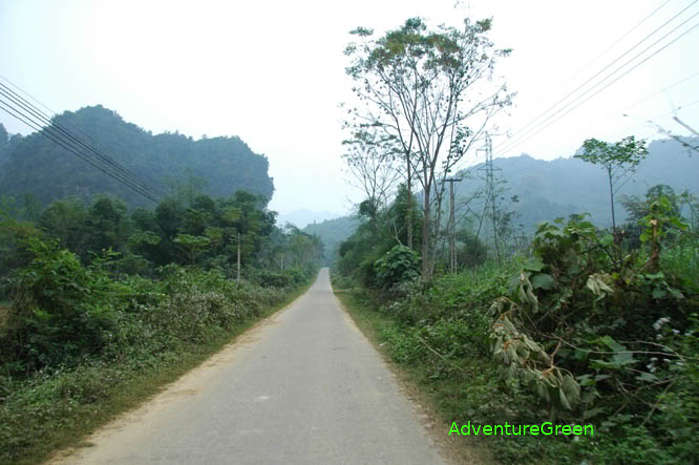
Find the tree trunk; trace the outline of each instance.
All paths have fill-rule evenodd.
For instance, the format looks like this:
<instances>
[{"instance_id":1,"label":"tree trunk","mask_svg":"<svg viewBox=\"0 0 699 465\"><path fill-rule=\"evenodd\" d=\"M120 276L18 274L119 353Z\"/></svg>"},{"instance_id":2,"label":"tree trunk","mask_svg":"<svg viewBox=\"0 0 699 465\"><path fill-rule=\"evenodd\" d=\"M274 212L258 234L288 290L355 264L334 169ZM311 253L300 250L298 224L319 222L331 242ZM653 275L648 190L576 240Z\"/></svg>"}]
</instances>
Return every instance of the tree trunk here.
<instances>
[{"instance_id":1,"label":"tree trunk","mask_svg":"<svg viewBox=\"0 0 699 465\"><path fill-rule=\"evenodd\" d=\"M451 274L456 273L457 266L456 261L455 231L455 210L454 205L455 201L454 188L454 181L450 181L450 193L449 191L450 198L449 227L448 225L449 243L450 271Z\"/></svg>"},{"instance_id":2,"label":"tree trunk","mask_svg":"<svg viewBox=\"0 0 699 465\"><path fill-rule=\"evenodd\" d=\"M610 192L611 216L612 214L612 227L614 236L616 236L615 212L614 205L614 195L613 188L612 173L611 168L607 168L608 173Z\"/></svg>"},{"instance_id":3,"label":"tree trunk","mask_svg":"<svg viewBox=\"0 0 699 465\"><path fill-rule=\"evenodd\" d=\"M408 208L406 214L407 240L407 247L413 249L413 229L412 206L412 190L411 167L409 158L409 155L406 155L407 165L407 180L408 202Z\"/></svg>"},{"instance_id":4,"label":"tree trunk","mask_svg":"<svg viewBox=\"0 0 699 465\"><path fill-rule=\"evenodd\" d=\"M422 237L422 274L421 272L423 282L429 282L431 279L431 273L432 267L431 267L430 244L430 228L431 226L430 221L431 217L430 200L430 192L431 186L424 188L423 195L423 214Z\"/></svg>"}]
</instances>

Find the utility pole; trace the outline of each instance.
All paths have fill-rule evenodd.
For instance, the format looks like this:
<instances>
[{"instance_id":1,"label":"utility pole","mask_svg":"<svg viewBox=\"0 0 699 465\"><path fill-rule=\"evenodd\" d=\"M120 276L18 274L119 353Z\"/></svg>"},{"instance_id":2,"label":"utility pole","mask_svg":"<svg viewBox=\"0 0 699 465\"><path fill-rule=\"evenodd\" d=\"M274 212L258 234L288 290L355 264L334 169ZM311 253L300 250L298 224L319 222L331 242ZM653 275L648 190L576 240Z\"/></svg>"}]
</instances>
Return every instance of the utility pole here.
<instances>
[{"instance_id":1,"label":"utility pole","mask_svg":"<svg viewBox=\"0 0 699 465\"><path fill-rule=\"evenodd\" d=\"M462 178L449 178L444 180L450 184L450 209L448 225L449 246L450 260L450 273L456 273L457 269L456 249L455 240L455 214L454 210L455 208L454 183L462 181Z\"/></svg>"},{"instance_id":2,"label":"utility pole","mask_svg":"<svg viewBox=\"0 0 699 465\"><path fill-rule=\"evenodd\" d=\"M238 232L237 235L237 277L236 281L239 283L240 282L241 260L241 241L240 232Z\"/></svg>"}]
</instances>

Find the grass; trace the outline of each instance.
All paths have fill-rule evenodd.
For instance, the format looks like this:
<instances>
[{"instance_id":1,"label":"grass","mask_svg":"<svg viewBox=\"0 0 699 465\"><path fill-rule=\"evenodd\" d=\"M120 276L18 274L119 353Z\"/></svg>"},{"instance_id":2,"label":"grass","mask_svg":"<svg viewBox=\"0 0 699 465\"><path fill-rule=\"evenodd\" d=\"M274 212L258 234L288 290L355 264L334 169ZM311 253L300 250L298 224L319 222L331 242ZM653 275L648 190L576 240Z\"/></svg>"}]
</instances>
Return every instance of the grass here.
<instances>
[{"instance_id":1,"label":"grass","mask_svg":"<svg viewBox=\"0 0 699 465\"><path fill-rule=\"evenodd\" d=\"M427 410L437 426L434 430L434 439L444 447L449 455L460 463L491 465L498 464L481 439L466 438L448 435L450 424L455 419L454 412L463 410L465 391L464 378L474 378L486 376L477 360L471 360L453 368L463 371L459 376L443 376L435 378L435 368L444 361L438 360L423 360L419 362L401 363L399 356L397 361L395 342L391 335L401 332L401 327L397 321L386 314L376 311L371 301L362 298L351 290L338 289L334 291L355 323L387 361L404 386Z\"/></svg>"},{"instance_id":2,"label":"grass","mask_svg":"<svg viewBox=\"0 0 699 465\"><path fill-rule=\"evenodd\" d=\"M258 318L252 318L242 321L229 332L202 344L182 344L175 350L153 355L149 360L129 360L116 364L93 363L65 372L53 372L44 376L40 373L28 383L14 386L6 378L3 386L6 392L0 392L0 439L8 446L6 451L0 451L0 464L28 465L42 462L58 450L84 445L86 436L124 412L140 405L162 390L165 386L200 364L259 321L270 316L288 305L310 287L311 283L293 292L281 303L264 309Z\"/></svg>"}]
</instances>

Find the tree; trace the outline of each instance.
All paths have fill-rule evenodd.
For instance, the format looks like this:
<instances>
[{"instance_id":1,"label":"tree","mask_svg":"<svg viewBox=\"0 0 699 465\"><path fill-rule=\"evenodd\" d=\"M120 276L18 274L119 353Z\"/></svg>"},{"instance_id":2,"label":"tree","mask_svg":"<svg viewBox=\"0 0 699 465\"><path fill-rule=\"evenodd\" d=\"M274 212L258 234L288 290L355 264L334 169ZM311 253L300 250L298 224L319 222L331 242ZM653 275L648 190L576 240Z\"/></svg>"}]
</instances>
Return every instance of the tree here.
<instances>
[{"instance_id":1,"label":"tree","mask_svg":"<svg viewBox=\"0 0 699 465\"><path fill-rule=\"evenodd\" d=\"M615 237L617 236L614 203L614 196L625 183L628 176L634 172L636 168L647 155L644 139L636 140L634 136L629 136L615 143L609 143L592 138L585 141L583 145L583 153L574 156L586 162L600 166L606 171L609 185L612 226Z\"/></svg>"},{"instance_id":2,"label":"tree","mask_svg":"<svg viewBox=\"0 0 699 465\"><path fill-rule=\"evenodd\" d=\"M396 156L395 149L390 145L388 140L379 136L375 128L373 130L361 129L354 133L352 138L342 142L348 148L343 156L349 171L365 194L367 199L378 208L386 205L390 193L398 181L400 173L396 168Z\"/></svg>"},{"instance_id":3,"label":"tree","mask_svg":"<svg viewBox=\"0 0 699 465\"><path fill-rule=\"evenodd\" d=\"M210 245L211 241L207 236L194 236L187 234L178 234L173 241L175 243L182 249L190 265L195 265L198 257L204 250L204 249Z\"/></svg>"},{"instance_id":4,"label":"tree","mask_svg":"<svg viewBox=\"0 0 699 465\"><path fill-rule=\"evenodd\" d=\"M352 32L361 42L348 45L345 53L353 60L346 71L358 84L353 90L363 105L362 109L350 109L351 119L346 125L357 128L374 128L380 131L398 147L404 165L407 191L412 195L413 176L416 176L422 189L422 280L430 280L433 266L430 253L432 244L431 215L433 190L439 185L439 177L445 177L463 157L484 129L494 113L510 104L511 96L504 85L495 84L490 80L497 57L509 55L509 50L497 50L486 35L491 26L491 20L473 22L467 18L462 29L444 26L429 31L422 18L410 18L399 29L388 32L379 39L372 39L373 30L359 28ZM408 229L408 247L412 242L412 230ZM406 223L410 229L412 222L409 218Z\"/></svg>"}]
</instances>

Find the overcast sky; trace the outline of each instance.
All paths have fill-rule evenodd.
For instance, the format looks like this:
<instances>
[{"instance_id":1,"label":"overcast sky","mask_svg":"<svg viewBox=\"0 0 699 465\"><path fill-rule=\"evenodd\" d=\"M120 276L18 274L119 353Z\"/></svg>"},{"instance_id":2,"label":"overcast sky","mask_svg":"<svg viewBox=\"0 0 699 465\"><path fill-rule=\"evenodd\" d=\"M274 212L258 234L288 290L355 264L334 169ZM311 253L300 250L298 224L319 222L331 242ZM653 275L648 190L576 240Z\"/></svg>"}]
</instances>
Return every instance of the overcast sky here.
<instances>
[{"instance_id":1,"label":"overcast sky","mask_svg":"<svg viewBox=\"0 0 699 465\"><path fill-rule=\"evenodd\" d=\"M619 66L681 22L689 21L648 53L699 23L697 0L515 1L475 0L459 2L456 8L454 0L250 1L70 1L0 0L0 74L57 112L100 104L117 111L124 119L154 132L175 131L196 137L238 135L256 152L267 155L276 190L270 207L284 214L299 209L344 213L360 198L343 175L339 102L350 101L350 81L343 75L347 60L342 51L351 38L347 32L361 24L382 31L398 27L407 17L423 16L433 23L459 24L465 15L494 18L492 37L498 47L514 49L496 70L518 94L509 113L498 120L499 132L512 134L495 139L495 156L512 156L524 152L545 160L572 154L588 136L614 141L630 134L648 138L659 138L657 128L645 121L650 119L682 136L688 132L671 119L675 115L695 128L699 127L699 27L692 31L592 99L535 136L514 145L521 128L684 8L690 7L662 31L609 69ZM12 132L29 133L29 129L0 111L0 121ZM661 9L630 33L626 33L657 8Z\"/></svg>"}]
</instances>

